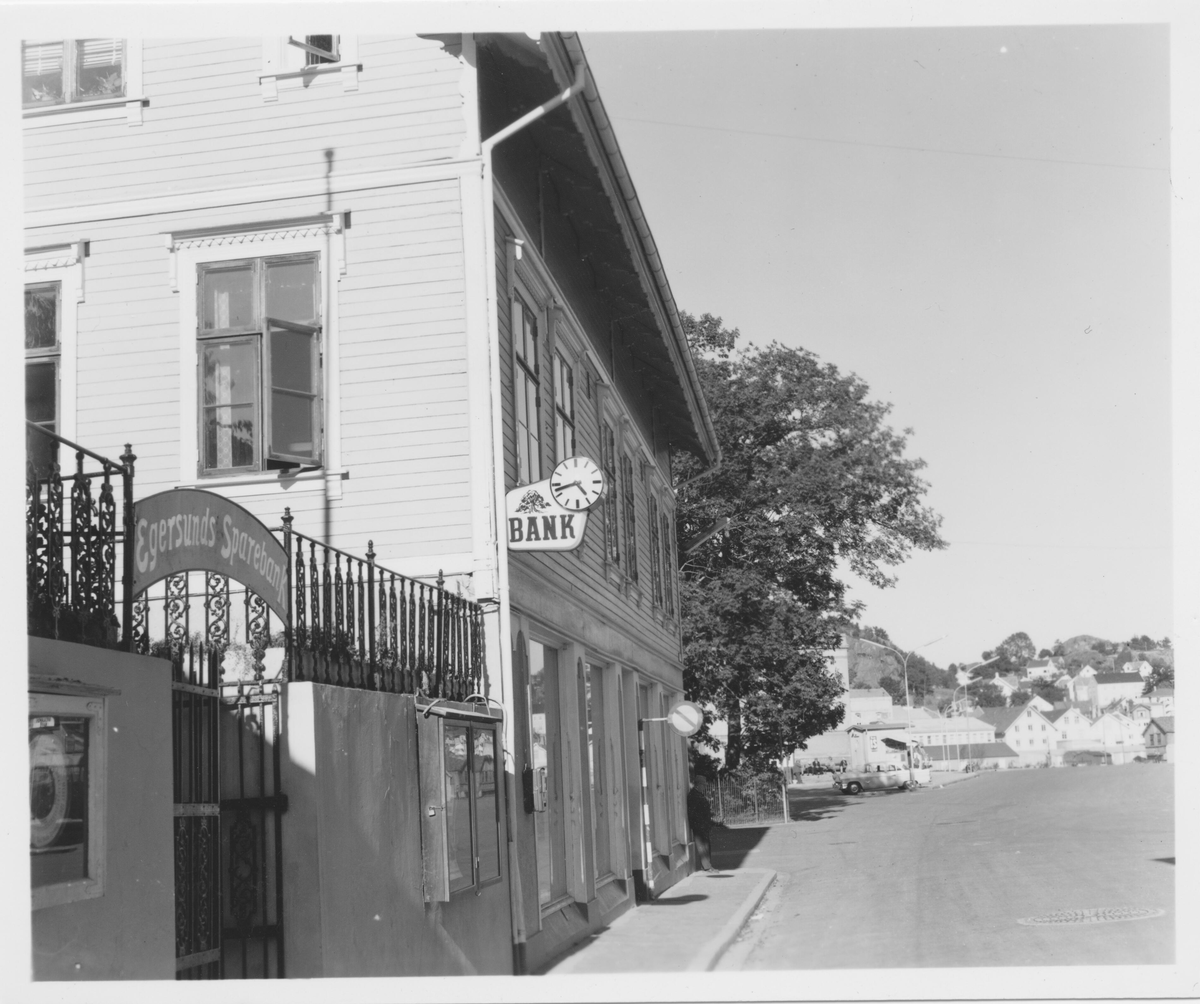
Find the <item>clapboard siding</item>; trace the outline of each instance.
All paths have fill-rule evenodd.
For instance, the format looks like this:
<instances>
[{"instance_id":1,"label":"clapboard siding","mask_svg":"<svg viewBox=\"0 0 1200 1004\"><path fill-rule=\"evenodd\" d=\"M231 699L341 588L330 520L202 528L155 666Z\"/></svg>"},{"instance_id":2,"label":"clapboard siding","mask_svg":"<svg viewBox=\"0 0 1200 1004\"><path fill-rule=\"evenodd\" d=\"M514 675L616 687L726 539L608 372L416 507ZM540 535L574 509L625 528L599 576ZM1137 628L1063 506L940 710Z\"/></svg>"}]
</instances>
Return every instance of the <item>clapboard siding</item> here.
<instances>
[{"instance_id":1,"label":"clapboard siding","mask_svg":"<svg viewBox=\"0 0 1200 1004\"><path fill-rule=\"evenodd\" d=\"M582 546L570 553L510 552L509 559L553 590L583 606L591 616L669 656L670 661L678 664L679 638L675 621L664 621L652 605L647 496L635 463L635 498L640 597L636 588L623 588L610 580L606 559L603 509L599 507L590 514ZM512 337L507 280L506 238L513 235L501 213L495 213L497 288L500 292L499 321L506 487L513 488L517 482L514 422ZM600 460L600 448L598 390L589 400L582 371L576 374L576 452ZM543 338L540 379L542 407L540 414L542 444L553 443L553 413L549 403L553 401L552 368ZM536 605L514 588L513 603L536 617ZM621 566L627 564L622 536ZM548 465L551 450L543 450Z\"/></svg>"},{"instance_id":2,"label":"clapboard siding","mask_svg":"<svg viewBox=\"0 0 1200 1004\"><path fill-rule=\"evenodd\" d=\"M337 277L341 455L348 477L341 482L342 497L327 504L334 544L360 554L370 538L380 553L439 562L438 555L458 555L472 551L471 477L462 228L458 180L448 179L340 194L339 205L352 211L352 225L344 234L346 273ZM195 319L180 319L179 295L170 288L169 256L162 235L206 226L251 225L258 221L309 216L325 209L324 199L291 199L263 205L131 217L87 225L85 234L68 224L27 232L28 247L85 237L92 242L86 268L86 299L79 307L78 381L75 394L79 441L113 458L131 441L137 456L137 496L142 497L179 484L181 442L197 435L192 421L180 428L179 402L182 383L196 380L195 372L181 373L180 324L193 328ZM297 480L287 492L240 487L233 496L270 525L277 524L284 506L291 507L299 531L324 537L327 516L323 482ZM262 247L249 244L246 257L262 255ZM180 271L181 287L195 278Z\"/></svg>"},{"instance_id":3,"label":"clapboard siding","mask_svg":"<svg viewBox=\"0 0 1200 1004\"><path fill-rule=\"evenodd\" d=\"M281 80L277 101L264 101L260 77L263 71L261 38L143 41L143 96L149 100L141 126L131 127L123 119L81 122L64 113L62 121L25 129L26 201L28 209L67 206L98 201L97 177L103 177L103 199L116 201L189 188L234 187L280 180L325 176L325 149L332 149L337 173L356 173L448 159L457 153L465 133L460 85L461 64L436 42L415 38L360 39L358 90L344 91L338 74L321 75L311 87L294 87Z\"/></svg>"}]
</instances>

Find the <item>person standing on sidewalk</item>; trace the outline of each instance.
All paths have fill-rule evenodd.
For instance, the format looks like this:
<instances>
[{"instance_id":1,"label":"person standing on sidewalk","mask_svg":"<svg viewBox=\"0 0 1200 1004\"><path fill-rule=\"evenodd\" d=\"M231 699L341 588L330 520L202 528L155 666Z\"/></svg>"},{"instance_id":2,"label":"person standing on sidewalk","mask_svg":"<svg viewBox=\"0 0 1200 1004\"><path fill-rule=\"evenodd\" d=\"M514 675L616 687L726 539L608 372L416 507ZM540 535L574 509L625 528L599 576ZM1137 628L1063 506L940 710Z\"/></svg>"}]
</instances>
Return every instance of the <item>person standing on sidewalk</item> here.
<instances>
[{"instance_id":1,"label":"person standing on sidewalk","mask_svg":"<svg viewBox=\"0 0 1200 1004\"><path fill-rule=\"evenodd\" d=\"M688 821L695 843L699 868L708 871L715 871L711 858L710 847L710 837L712 826L711 807L706 796L695 787L694 783L690 782L687 800Z\"/></svg>"}]
</instances>

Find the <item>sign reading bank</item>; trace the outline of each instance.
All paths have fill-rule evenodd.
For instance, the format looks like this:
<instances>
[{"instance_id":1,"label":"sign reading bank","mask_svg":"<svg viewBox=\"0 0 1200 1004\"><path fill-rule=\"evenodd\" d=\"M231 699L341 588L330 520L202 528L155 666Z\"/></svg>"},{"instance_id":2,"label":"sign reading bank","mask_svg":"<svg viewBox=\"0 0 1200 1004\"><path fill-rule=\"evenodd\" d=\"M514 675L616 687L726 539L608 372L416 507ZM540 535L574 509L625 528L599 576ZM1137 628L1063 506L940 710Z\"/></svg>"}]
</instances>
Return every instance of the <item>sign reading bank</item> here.
<instances>
[{"instance_id":1,"label":"sign reading bank","mask_svg":"<svg viewBox=\"0 0 1200 1004\"><path fill-rule=\"evenodd\" d=\"M600 468L586 456L569 457L557 465L550 478L513 489L506 494L507 549L514 551L568 551L576 549L582 541L589 511L603 496L607 483Z\"/></svg>"},{"instance_id":2,"label":"sign reading bank","mask_svg":"<svg viewBox=\"0 0 1200 1004\"><path fill-rule=\"evenodd\" d=\"M197 569L230 576L260 596L284 620L287 616L287 558L283 547L262 522L244 508L215 493L194 489L175 489L156 494L134 504L134 595L166 576Z\"/></svg>"}]
</instances>

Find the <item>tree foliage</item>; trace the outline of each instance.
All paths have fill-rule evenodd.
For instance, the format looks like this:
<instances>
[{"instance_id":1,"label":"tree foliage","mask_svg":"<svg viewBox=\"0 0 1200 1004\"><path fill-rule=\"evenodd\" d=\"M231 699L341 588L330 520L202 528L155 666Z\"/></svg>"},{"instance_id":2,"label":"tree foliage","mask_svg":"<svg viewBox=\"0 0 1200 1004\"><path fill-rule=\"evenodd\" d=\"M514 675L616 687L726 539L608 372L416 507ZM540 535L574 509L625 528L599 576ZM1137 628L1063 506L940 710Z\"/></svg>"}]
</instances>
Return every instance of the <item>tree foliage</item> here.
<instances>
[{"instance_id":1,"label":"tree foliage","mask_svg":"<svg viewBox=\"0 0 1200 1004\"><path fill-rule=\"evenodd\" d=\"M1152 664L1151 674L1146 678L1142 694L1148 695L1159 687L1174 689L1174 665L1156 665Z\"/></svg>"},{"instance_id":2,"label":"tree foliage","mask_svg":"<svg viewBox=\"0 0 1200 1004\"><path fill-rule=\"evenodd\" d=\"M981 656L986 661L994 656L998 657L997 661L984 668L989 676L994 674L1005 675L1015 672L1021 672L1034 657L1037 650L1029 636L1023 632L1016 632L1003 640L995 649L986 651Z\"/></svg>"},{"instance_id":3,"label":"tree foliage","mask_svg":"<svg viewBox=\"0 0 1200 1004\"><path fill-rule=\"evenodd\" d=\"M681 595L686 689L692 699L711 702L730 725L730 762L743 757L764 765L841 722L840 685L827 668L824 652L836 646L839 634L859 613L859 605L847 601L838 562L881 588L895 583L891 571L917 548L931 550L945 546L938 533L941 519L923 503L922 460L905 457L906 437L885 424L891 406L869 401L867 384L806 352L776 344L738 349L739 331L725 329L719 317L682 315L724 460L708 471L697 457L681 452L673 457L678 539L685 545L728 518L728 526L681 555Z\"/></svg>"},{"instance_id":4,"label":"tree foliage","mask_svg":"<svg viewBox=\"0 0 1200 1004\"><path fill-rule=\"evenodd\" d=\"M1003 707L1007 705L1007 700L1003 691L992 683L986 683L975 688L968 688L969 693L976 704L981 707Z\"/></svg>"}]
</instances>

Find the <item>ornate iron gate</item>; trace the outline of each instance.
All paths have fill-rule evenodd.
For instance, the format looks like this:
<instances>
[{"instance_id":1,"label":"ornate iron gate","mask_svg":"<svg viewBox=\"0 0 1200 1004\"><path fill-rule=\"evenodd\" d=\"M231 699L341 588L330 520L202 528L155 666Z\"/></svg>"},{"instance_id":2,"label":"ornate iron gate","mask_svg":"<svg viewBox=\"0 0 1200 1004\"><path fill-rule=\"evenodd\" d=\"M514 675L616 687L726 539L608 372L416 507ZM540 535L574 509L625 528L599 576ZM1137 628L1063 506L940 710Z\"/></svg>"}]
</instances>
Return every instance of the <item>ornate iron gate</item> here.
<instances>
[{"instance_id":1,"label":"ornate iron gate","mask_svg":"<svg viewBox=\"0 0 1200 1004\"><path fill-rule=\"evenodd\" d=\"M281 789L280 720L283 655L281 631L272 636L270 611L262 598L218 574L193 572L173 575L135 599L132 631L137 651L167 657L172 661L173 760L175 773L175 855L177 979L283 978L282 816L288 803ZM203 631L192 632L193 611L203 623ZM161 607L163 619L151 615Z\"/></svg>"}]
</instances>

